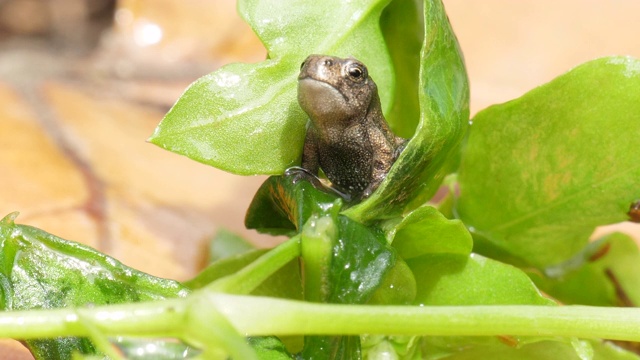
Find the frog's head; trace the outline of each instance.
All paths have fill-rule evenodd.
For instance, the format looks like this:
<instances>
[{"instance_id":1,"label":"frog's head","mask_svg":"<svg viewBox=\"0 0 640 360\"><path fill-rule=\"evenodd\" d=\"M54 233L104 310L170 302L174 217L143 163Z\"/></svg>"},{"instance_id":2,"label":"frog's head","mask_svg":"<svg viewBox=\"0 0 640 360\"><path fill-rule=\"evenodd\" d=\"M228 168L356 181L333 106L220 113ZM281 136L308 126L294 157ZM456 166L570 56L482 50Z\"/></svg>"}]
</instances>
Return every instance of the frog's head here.
<instances>
[{"instance_id":1,"label":"frog's head","mask_svg":"<svg viewBox=\"0 0 640 360\"><path fill-rule=\"evenodd\" d=\"M358 60L351 58L344 59L336 57L321 55L311 55L302 63L298 83L298 100L301 107L311 118L314 123L329 125L366 116L372 104L379 102L376 85L368 75L367 67Z\"/></svg>"}]
</instances>

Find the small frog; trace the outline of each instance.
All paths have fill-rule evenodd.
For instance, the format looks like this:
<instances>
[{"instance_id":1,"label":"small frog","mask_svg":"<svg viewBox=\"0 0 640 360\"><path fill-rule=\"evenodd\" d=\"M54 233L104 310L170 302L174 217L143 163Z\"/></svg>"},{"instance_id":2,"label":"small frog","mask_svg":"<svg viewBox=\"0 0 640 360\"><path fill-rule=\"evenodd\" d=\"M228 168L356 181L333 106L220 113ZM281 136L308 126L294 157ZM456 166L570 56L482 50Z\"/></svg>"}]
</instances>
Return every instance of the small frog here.
<instances>
[{"instance_id":1,"label":"small frog","mask_svg":"<svg viewBox=\"0 0 640 360\"><path fill-rule=\"evenodd\" d=\"M376 85L369 76L366 66L358 60L351 58L344 59L325 55L311 55L302 63L298 83L298 100L301 107L310 117L302 157L302 168L315 177L321 169L332 184L332 188L342 195L347 201L363 199L369 196L380 184L404 147L407 140L393 135L383 115Z\"/></svg>"}]
</instances>

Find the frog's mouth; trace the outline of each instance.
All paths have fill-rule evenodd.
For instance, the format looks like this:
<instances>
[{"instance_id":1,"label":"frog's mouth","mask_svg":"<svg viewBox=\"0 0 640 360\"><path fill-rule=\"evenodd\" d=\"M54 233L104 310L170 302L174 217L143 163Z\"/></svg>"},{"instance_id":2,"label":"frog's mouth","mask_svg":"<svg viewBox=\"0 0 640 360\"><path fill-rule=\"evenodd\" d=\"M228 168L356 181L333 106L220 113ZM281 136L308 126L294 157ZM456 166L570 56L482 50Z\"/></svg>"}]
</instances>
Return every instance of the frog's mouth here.
<instances>
[{"instance_id":1,"label":"frog's mouth","mask_svg":"<svg viewBox=\"0 0 640 360\"><path fill-rule=\"evenodd\" d=\"M303 110L315 121L332 120L344 116L349 113L349 102L345 95L331 85L325 82L308 77L299 80L298 85L298 101Z\"/></svg>"}]
</instances>

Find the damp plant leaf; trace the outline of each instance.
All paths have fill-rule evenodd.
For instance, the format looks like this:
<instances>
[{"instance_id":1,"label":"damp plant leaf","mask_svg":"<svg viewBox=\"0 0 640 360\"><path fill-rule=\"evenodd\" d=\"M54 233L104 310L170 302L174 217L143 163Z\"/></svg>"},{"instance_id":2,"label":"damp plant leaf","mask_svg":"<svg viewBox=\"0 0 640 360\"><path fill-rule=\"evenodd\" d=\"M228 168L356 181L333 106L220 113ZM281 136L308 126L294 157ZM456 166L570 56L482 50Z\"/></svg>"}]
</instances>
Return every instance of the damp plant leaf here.
<instances>
[{"instance_id":1,"label":"damp plant leaf","mask_svg":"<svg viewBox=\"0 0 640 360\"><path fill-rule=\"evenodd\" d=\"M2 283L1 304L3 310L49 309L147 301L187 296L189 290L177 282L154 277L127 267L116 260L86 246L61 239L36 228L13 223L17 213L12 213L0 221L0 283ZM39 359L70 358L72 353L76 351L87 354L95 353L94 345L87 339L67 337L54 339L30 340L26 342L33 354Z\"/></svg>"},{"instance_id":2,"label":"damp plant leaf","mask_svg":"<svg viewBox=\"0 0 640 360\"><path fill-rule=\"evenodd\" d=\"M390 0L356 0L352 1L330 0L319 2L292 2L277 0L240 0L238 6L240 15L248 22L268 50L267 60L256 64L231 64L199 79L189 87L161 122L150 139L152 143L195 160L234 173L243 175L264 174L279 174L299 161L304 139L307 117L297 103L297 77L301 63L309 54L325 54L343 57L352 56L364 62L379 88L383 109L389 109L393 95L394 77L391 62L379 24L381 13Z\"/></svg>"}]
</instances>

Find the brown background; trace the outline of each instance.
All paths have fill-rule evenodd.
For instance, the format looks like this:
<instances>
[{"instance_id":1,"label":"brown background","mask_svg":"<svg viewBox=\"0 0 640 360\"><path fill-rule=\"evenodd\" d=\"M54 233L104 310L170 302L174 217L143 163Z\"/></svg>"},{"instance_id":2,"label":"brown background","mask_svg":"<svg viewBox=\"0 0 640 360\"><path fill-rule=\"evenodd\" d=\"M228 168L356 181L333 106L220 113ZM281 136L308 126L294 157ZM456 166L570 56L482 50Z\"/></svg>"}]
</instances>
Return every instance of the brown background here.
<instances>
[{"instance_id":1,"label":"brown background","mask_svg":"<svg viewBox=\"0 0 640 360\"><path fill-rule=\"evenodd\" d=\"M18 222L37 226L62 237L89 244L136 268L160 276L183 279L193 275L202 264L208 238L219 226L235 231L265 246L275 241L244 229L242 224L245 208L264 177L238 177L213 169L144 143L168 108L189 82L225 63L235 61L259 62L265 52L246 25L236 16L234 1L210 0L120 1L114 28L80 0L64 0L69 13L51 10L46 1L16 0L0 5L0 216L16 210L21 212ZM587 60L608 55L628 55L640 57L640 2L632 0L482 0L444 0L464 53L471 81L472 114L489 105L510 100ZM13 343L0 343L0 359L23 359L27 354ZM158 44L142 46L144 31L153 31L149 24L159 24L165 35ZM637 225L624 224L620 227L640 237Z\"/></svg>"}]
</instances>

